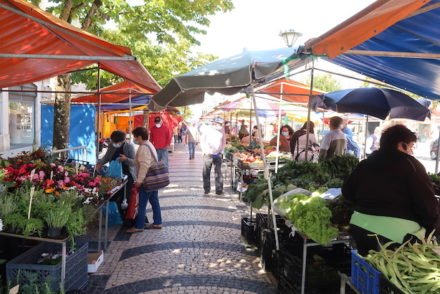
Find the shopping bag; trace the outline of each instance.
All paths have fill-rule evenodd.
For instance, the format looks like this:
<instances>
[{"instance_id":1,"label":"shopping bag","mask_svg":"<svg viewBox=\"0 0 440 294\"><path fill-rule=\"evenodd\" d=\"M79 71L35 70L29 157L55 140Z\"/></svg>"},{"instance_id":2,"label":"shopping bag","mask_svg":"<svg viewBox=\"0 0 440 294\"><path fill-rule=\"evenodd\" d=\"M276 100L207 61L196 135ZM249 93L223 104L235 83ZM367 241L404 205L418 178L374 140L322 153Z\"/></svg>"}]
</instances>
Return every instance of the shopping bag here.
<instances>
[{"instance_id":1,"label":"shopping bag","mask_svg":"<svg viewBox=\"0 0 440 294\"><path fill-rule=\"evenodd\" d=\"M128 220L134 220L136 217L138 212L139 200L139 189L134 186L133 186L130 192L130 196L127 209L125 216L125 219Z\"/></svg>"},{"instance_id":2,"label":"shopping bag","mask_svg":"<svg viewBox=\"0 0 440 294\"><path fill-rule=\"evenodd\" d=\"M106 174L107 177L118 178L118 179L123 178L122 165L122 163L118 160L112 160L109 165L109 167Z\"/></svg>"},{"instance_id":3,"label":"shopping bag","mask_svg":"<svg viewBox=\"0 0 440 294\"><path fill-rule=\"evenodd\" d=\"M110 201L109 203L108 210L109 208L108 215L108 225L112 226L113 225L119 225L123 223L123 221L120 214L117 203L114 201ZM103 212L105 215L106 210L106 206L104 206L103 208Z\"/></svg>"},{"instance_id":4,"label":"shopping bag","mask_svg":"<svg viewBox=\"0 0 440 294\"><path fill-rule=\"evenodd\" d=\"M161 161L159 161L156 159L154 163L151 165L143 182L144 189L148 192L152 191L156 191L165 187L170 184L169 175L167 166ZM151 153L151 147L148 145L146 145L150 150Z\"/></svg>"}]
</instances>

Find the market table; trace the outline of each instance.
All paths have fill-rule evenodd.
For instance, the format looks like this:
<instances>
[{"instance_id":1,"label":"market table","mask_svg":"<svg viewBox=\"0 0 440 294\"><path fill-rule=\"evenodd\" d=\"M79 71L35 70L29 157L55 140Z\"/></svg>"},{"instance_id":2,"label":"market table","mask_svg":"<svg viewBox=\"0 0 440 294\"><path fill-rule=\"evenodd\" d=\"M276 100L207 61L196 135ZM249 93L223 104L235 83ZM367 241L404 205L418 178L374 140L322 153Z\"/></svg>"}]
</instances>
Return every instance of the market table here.
<instances>
[{"instance_id":1,"label":"market table","mask_svg":"<svg viewBox=\"0 0 440 294\"><path fill-rule=\"evenodd\" d=\"M66 260L67 256L66 243L69 238L67 237L63 239L57 239L45 238L39 237L27 236L16 234L1 232L0 231L0 236L10 237L37 241L51 243L57 244L61 244L62 246L61 263L61 284L64 288L65 283L66 271Z\"/></svg>"},{"instance_id":2,"label":"market table","mask_svg":"<svg viewBox=\"0 0 440 294\"><path fill-rule=\"evenodd\" d=\"M97 210L99 210L99 217L98 240L98 247L97 252L101 252L102 234L102 226L103 216L102 209L105 204L106 210L105 216L104 231L104 253L107 249L108 243L108 224L109 204L110 200L121 190L124 189L124 192L125 196L127 192L126 189L126 185L128 182L128 177L124 176L122 183L114 188L108 192L103 202L101 203L97 206Z\"/></svg>"}]
</instances>

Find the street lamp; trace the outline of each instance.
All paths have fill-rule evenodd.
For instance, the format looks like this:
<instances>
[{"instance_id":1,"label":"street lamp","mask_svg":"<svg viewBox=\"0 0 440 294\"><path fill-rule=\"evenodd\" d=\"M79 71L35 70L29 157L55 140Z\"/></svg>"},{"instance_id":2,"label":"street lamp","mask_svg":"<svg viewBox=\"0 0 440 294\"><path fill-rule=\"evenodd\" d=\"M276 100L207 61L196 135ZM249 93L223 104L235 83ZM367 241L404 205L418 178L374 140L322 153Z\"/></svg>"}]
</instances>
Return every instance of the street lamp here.
<instances>
[{"instance_id":1,"label":"street lamp","mask_svg":"<svg viewBox=\"0 0 440 294\"><path fill-rule=\"evenodd\" d=\"M282 37L288 47L292 47L293 45L302 34L292 29L288 29L290 30L281 31L279 35L281 37Z\"/></svg>"}]
</instances>

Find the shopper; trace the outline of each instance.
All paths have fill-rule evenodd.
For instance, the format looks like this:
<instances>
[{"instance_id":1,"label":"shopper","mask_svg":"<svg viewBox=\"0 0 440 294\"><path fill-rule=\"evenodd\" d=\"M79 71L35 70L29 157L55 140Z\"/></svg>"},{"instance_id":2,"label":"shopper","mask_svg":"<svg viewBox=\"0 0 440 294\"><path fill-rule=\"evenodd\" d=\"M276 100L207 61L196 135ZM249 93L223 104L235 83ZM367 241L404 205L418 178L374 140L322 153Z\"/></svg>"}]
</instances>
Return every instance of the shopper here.
<instances>
[{"instance_id":1,"label":"shopper","mask_svg":"<svg viewBox=\"0 0 440 294\"><path fill-rule=\"evenodd\" d=\"M204 125L200 127L200 141L203 154L204 167L203 168L203 184L205 195L209 194L211 189L210 177L212 165L214 164L215 180L215 191L217 195L223 195L223 179L221 167L222 165L222 158L226 142L226 138L222 124L224 119L219 118L215 118L210 125Z\"/></svg>"},{"instance_id":2,"label":"shopper","mask_svg":"<svg viewBox=\"0 0 440 294\"><path fill-rule=\"evenodd\" d=\"M170 129L163 122L160 116L156 116L154 121L155 125L151 128L150 141L156 149L159 160L162 161L168 168L168 148L170 144L172 139L172 135Z\"/></svg>"},{"instance_id":3,"label":"shopper","mask_svg":"<svg viewBox=\"0 0 440 294\"><path fill-rule=\"evenodd\" d=\"M281 127L280 136L279 151L282 152L291 152L290 143L291 136L292 136L294 132L292 128L288 125L284 125ZM276 136L271 139L270 144L272 146L277 146L277 144L278 136Z\"/></svg>"},{"instance_id":4,"label":"shopper","mask_svg":"<svg viewBox=\"0 0 440 294\"><path fill-rule=\"evenodd\" d=\"M416 135L403 125L396 125L385 130L380 140L380 149L358 165L343 185L342 192L345 198L354 203L354 211L350 222L352 235L357 245L358 252L362 255L367 255L369 250L380 250L376 235L382 244L391 241L401 244L406 240L418 238L422 239L434 229L440 230L440 212L439 205L435 197L432 184L422 164L413 157L413 151L417 140Z\"/></svg>"},{"instance_id":5,"label":"shopper","mask_svg":"<svg viewBox=\"0 0 440 294\"><path fill-rule=\"evenodd\" d=\"M244 124L244 121L242 121L242 124L239 131L239 139L240 141L245 137L250 135L248 129L247 130L247 125Z\"/></svg>"},{"instance_id":6,"label":"shopper","mask_svg":"<svg viewBox=\"0 0 440 294\"><path fill-rule=\"evenodd\" d=\"M342 130L342 131L345 135L347 143L347 153L349 153L358 158L360 157L360 150L359 146L353 137L353 133L351 129L349 128L347 123L346 122Z\"/></svg>"},{"instance_id":7,"label":"shopper","mask_svg":"<svg viewBox=\"0 0 440 294\"><path fill-rule=\"evenodd\" d=\"M306 161L306 160L310 161L314 159L315 152L317 151L319 146L317 143L316 138L314 132L314 123L310 121L309 122L305 122L301 129L295 132L292 137L290 143L290 147L292 155L292 159L296 161ZM307 142L307 129L309 130L308 143ZM307 150L307 160L306 157L306 148Z\"/></svg>"},{"instance_id":8,"label":"shopper","mask_svg":"<svg viewBox=\"0 0 440 294\"><path fill-rule=\"evenodd\" d=\"M369 135L366 141L366 148L365 152L367 157L369 156L375 151L379 149L379 136L380 130L379 132L379 127L376 127L373 133Z\"/></svg>"},{"instance_id":9,"label":"shopper","mask_svg":"<svg viewBox=\"0 0 440 294\"><path fill-rule=\"evenodd\" d=\"M143 231L144 228L151 229L162 229L162 222L160 205L158 197L158 191L147 192L142 184L151 165L158 160L158 155L154 147L148 139L149 138L147 128L139 127L134 129L132 133L134 138L134 142L139 145L139 147L134 160L126 159L129 164L136 166L137 174L135 185L139 190L139 201L138 212L135 221L134 227L127 230L128 233L135 233ZM154 223L145 227L146 207L149 200L152 207Z\"/></svg>"},{"instance_id":10,"label":"shopper","mask_svg":"<svg viewBox=\"0 0 440 294\"><path fill-rule=\"evenodd\" d=\"M134 145L127 141L126 140L126 133L117 130L112 133L110 137L111 141L105 154L98 162L96 165L96 171L101 172L103 165L110 162L114 160L121 161L122 165L122 173L127 176L126 192L122 188L112 199L117 202L119 211L122 217L124 215L124 211L121 206L125 197L124 198L124 193L130 191L136 177L135 166L131 166L123 159L126 158L134 159L135 155L135 150ZM130 195L125 195L127 199Z\"/></svg>"},{"instance_id":11,"label":"shopper","mask_svg":"<svg viewBox=\"0 0 440 294\"><path fill-rule=\"evenodd\" d=\"M343 121L342 117L335 116L330 118L330 130L325 136L322 141L320 146L320 150L319 159L320 161L332 158L335 156L340 156L344 154L347 146L346 138L344 134L341 130L341 128Z\"/></svg>"},{"instance_id":12,"label":"shopper","mask_svg":"<svg viewBox=\"0 0 440 294\"><path fill-rule=\"evenodd\" d=\"M195 155L195 147L197 143L198 145L198 133L196 129L193 125L189 125L188 127L187 125L187 133L185 137L185 141L184 143L188 145L189 155L189 160L193 160Z\"/></svg>"}]
</instances>

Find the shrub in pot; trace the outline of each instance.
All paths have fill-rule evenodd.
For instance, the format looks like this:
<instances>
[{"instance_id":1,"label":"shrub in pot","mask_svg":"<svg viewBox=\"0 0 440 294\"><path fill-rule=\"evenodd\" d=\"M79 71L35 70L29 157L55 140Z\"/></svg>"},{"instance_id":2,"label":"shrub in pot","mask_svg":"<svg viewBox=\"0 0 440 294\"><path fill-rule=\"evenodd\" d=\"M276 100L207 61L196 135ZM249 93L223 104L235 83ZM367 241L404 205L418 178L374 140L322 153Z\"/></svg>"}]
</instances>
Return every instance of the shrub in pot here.
<instances>
[{"instance_id":1,"label":"shrub in pot","mask_svg":"<svg viewBox=\"0 0 440 294\"><path fill-rule=\"evenodd\" d=\"M71 214L71 208L70 204L60 200L55 203L54 208L48 211L46 216L45 221L48 227L48 237L53 238L58 238L60 235L62 230L66 225L68 221Z\"/></svg>"}]
</instances>

